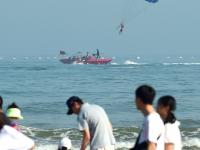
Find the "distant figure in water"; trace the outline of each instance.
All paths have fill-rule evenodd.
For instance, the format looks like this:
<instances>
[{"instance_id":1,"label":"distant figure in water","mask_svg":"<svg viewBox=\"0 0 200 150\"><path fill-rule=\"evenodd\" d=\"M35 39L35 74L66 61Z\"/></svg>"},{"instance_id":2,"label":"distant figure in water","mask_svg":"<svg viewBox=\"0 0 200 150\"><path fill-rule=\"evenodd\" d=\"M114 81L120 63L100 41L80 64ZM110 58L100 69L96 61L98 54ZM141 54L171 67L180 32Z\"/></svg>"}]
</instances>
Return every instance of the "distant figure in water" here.
<instances>
[{"instance_id":1,"label":"distant figure in water","mask_svg":"<svg viewBox=\"0 0 200 150\"><path fill-rule=\"evenodd\" d=\"M124 29L124 25L122 21L119 26L119 34L121 34L122 33Z\"/></svg>"}]
</instances>

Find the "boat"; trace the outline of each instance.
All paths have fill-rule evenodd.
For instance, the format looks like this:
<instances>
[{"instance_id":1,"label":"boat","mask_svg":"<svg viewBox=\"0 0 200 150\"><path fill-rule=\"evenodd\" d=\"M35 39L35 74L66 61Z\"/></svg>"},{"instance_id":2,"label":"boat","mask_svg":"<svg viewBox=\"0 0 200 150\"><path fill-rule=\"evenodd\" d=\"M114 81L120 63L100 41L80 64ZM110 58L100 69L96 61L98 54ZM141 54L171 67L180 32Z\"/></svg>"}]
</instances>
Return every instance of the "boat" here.
<instances>
[{"instance_id":1,"label":"boat","mask_svg":"<svg viewBox=\"0 0 200 150\"><path fill-rule=\"evenodd\" d=\"M95 51L97 51L96 54L89 55L88 51L86 55L82 55L82 52L78 52L78 54L73 56L66 56L66 52L64 50L60 50L60 60L59 58L60 62L61 62L65 64L107 64L111 62L112 60L112 58L107 58L101 57L98 49Z\"/></svg>"}]
</instances>

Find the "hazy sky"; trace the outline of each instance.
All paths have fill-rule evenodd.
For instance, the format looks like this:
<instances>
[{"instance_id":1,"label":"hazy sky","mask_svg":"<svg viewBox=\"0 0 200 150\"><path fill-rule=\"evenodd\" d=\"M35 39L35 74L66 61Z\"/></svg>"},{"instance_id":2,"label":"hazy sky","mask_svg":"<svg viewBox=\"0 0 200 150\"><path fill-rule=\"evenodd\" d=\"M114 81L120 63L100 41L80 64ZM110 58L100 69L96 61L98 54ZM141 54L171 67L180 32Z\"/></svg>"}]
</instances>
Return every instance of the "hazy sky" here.
<instances>
[{"instance_id":1,"label":"hazy sky","mask_svg":"<svg viewBox=\"0 0 200 150\"><path fill-rule=\"evenodd\" d=\"M0 5L0 56L56 56L60 49L65 49L71 54L81 50L85 52L98 48L103 51L105 55L114 56L147 56L151 57L164 56L200 56L200 0L160 0L156 5L149 4L143 0L7 0L5 1L1 0ZM125 26L124 34L119 35L117 27L123 19Z\"/></svg>"}]
</instances>

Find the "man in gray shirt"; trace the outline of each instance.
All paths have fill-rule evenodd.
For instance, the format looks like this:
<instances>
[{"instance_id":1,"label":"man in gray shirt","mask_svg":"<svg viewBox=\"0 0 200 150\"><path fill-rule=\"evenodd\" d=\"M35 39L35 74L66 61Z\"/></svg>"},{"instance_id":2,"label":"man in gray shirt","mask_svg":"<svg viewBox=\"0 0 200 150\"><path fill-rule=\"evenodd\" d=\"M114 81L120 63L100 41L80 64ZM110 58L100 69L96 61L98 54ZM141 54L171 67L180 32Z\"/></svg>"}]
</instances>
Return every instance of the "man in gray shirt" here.
<instances>
[{"instance_id":1,"label":"man in gray shirt","mask_svg":"<svg viewBox=\"0 0 200 150\"><path fill-rule=\"evenodd\" d=\"M67 113L69 115L74 114L78 115L77 119L79 128L79 130L83 132L83 137L81 146L81 150L85 150L88 144L90 143L90 150L114 150L115 140L114 136L113 135L112 127L107 115L103 108L97 105L91 105L87 103L83 103L83 102L80 98L76 96L72 96L66 101L66 105L67 105L69 109Z\"/></svg>"}]
</instances>

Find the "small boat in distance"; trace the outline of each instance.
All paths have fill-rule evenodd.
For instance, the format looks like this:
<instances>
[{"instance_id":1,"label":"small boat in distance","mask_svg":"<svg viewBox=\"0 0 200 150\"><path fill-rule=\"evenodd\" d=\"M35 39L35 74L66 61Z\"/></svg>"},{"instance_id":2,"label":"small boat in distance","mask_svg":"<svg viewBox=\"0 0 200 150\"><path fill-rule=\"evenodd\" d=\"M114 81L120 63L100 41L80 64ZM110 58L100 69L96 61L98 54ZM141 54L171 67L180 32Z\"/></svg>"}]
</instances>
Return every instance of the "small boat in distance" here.
<instances>
[{"instance_id":1,"label":"small boat in distance","mask_svg":"<svg viewBox=\"0 0 200 150\"><path fill-rule=\"evenodd\" d=\"M100 56L100 53L98 49L96 49L96 54L89 55L88 51L86 55L82 55L81 51L80 53L79 51L78 54L74 56L66 56L66 52L64 50L60 50L60 59L59 59L62 63L67 64L107 64L111 62L112 60L112 58L105 58Z\"/></svg>"}]
</instances>

